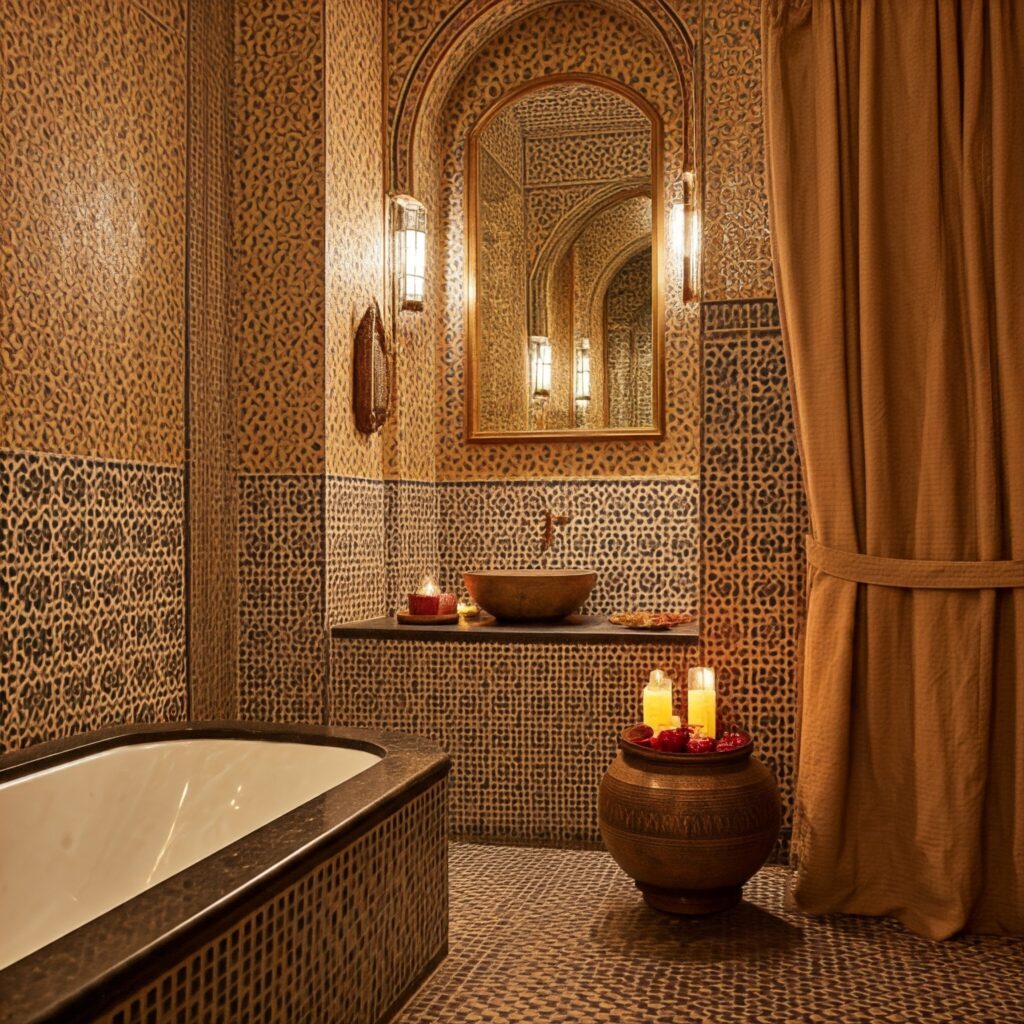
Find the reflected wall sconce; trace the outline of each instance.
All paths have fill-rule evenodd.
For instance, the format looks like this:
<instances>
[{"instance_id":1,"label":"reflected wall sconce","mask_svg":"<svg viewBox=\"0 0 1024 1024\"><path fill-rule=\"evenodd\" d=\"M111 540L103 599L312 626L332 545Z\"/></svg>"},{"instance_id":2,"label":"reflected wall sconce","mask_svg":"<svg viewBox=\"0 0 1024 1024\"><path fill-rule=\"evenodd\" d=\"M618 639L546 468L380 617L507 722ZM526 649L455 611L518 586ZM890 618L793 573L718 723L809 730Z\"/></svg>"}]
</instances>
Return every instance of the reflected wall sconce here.
<instances>
[{"instance_id":1,"label":"reflected wall sconce","mask_svg":"<svg viewBox=\"0 0 1024 1024\"><path fill-rule=\"evenodd\" d=\"M686 172L683 177L684 193L684 258L683 263L684 301L696 301L699 296L699 263L701 243L701 226L696 194L696 185L693 172Z\"/></svg>"},{"instance_id":2,"label":"reflected wall sconce","mask_svg":"<svg viewBox=\"0 0 1024 1024\"><path fill-rule=\"evenodd\" d=\"M426 260L426 210L422 203L408 195L395 195L392 202L393 214L394 262L398 305L400 310L422 310L424 301Z\"/></svg>"},{"instance_id":3,"label":"reflected wall sconce","mask_svg":"<svg viewBox=\"0 0 1024 1024\"><path fill-rule=\"evenodd\" d=\"M547 336L536 335L529 337L530 390L532 399L544 399L550 396L552 373L552 352L550 343Z\"/></svg>"},{"instance_id":4,"label":"reflected wall sconce","mask_svg":"<svg viewBox=\"0 0 1024 1024\"><path fill-rule=\"evenodd\" d=\"M575 398L577 402L589 403L591 396L591 364L590 341L589 337L582 337L576 355Z\"/></svg>"}]
</instances>

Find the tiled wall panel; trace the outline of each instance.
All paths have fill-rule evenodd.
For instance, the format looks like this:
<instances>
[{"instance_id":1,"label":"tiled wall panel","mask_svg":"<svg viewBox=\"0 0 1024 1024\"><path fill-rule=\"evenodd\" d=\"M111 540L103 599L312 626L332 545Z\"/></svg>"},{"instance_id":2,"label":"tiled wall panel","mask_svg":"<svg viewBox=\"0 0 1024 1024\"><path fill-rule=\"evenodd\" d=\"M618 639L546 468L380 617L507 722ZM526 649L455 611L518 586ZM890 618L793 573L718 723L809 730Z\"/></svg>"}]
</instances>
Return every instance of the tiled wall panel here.
<instances>
[{"instance_id":1,"label":"tiled wall panel","mask_svg":"<svg viewBox=\"0 0 1024 1024\"><path fill-rule=\"evenodd\" d=\"M234 383L235 357L229 313L230 285L230 116L233 28L231 2L192 3L189 10L189 230L188 243L189 335L188 454L187 463L189 551L189 681L194 719L229 719L237 715L237 456Z\"/></svg>"},{"instance_id":2,"label":"tiled wall panel","mask_svg":"<svg viewBox=\"0 0 1024 1024\"><path fill-rule=\"evenodd\" d=\"M175 1024L182 1021L337 1022L347 1024L374 1024L387 1018L413 984L448 947L448 884L445 785L442 781L407 803L384 821L200 947L191 950L162 974L97 1019L97 1024Z\"/></svg>"},{"instance_id":3,"label":"tiled wall panel","mask_svg":"<svg viewBox=\"0 0 1024 1024\"><path fill-rule=\"evenodd\" d=\"M381 435L366 436L357 431L352 410L352 345L355 329L369 304L375 300L387 317L389 297L384 276L384 172L381 95L381 9L378 0L333 0L324 4L325 92L324 154L326 165L324 273L326 277L326 430L327 472L335 475L370 479L381 477Z\"/></svg>"},{"instance_id":4,"label":"tiled wall panel","mask_svg":"<svg viewBox=\"0 0 1024 1024\"><path fill-rule=\"evenodd\" d=\"M324 479L320 476L244 475L239 486L239 718L265 721L318 723L323 720L325 666L324 643L324 598L325 576L323 532L324 504Z\"/></svg>"},{"instance_id":5,"label":"tiled wall panel","mask_svg":"<svg viewBox=\"0 0 1024 1024\"><path fill-rule=\"evenodd\" d=\"M242 472L292 474L324 471L325 162L323 121L324 79L321 0L234 0L235 23L232 184L233 188L233 333L238 354L237 401L239 464Z\"/></svg>"},{"instance_id":6,"label":"tiled wall panel","mask_svg":"<svg viewBox=\"0 0 1024 1024\"><path fill-rule=\"evenodd\" d=\"M419 481L390 481L385 481L387 562L387 592L386 609L388 613L405 606L407 594L415 590L425 575L439 580L442 574L439 551L440 517L441 512L437 487L433 484Z\"/></svg>"},{"instance_id":7,"label":"tiled wall panel","mask_svg":"<svg viewBox=\"0 0 1024 1024\"><path fill-rule=\"evenodd\" d=\"M590 568L598 572L598 582L584 611L598 615L636 609L696 611L698 595L697 564L698 481L655 479L604 480L534 480L439 484L440 550L443 581L448 588L463 594L462 572L474 569L540 568ZM546 510L571 516L567 526L555 528L553 546L542 552Z\"/></svg>"},{"instance_id":8,"label":"tiled wall panel","mask_svg":"<svg viewBox=\"0 0 1024 1024\"><path fill-rule=\"evenodd\" d=\"M708 0L703 4L702 39L704 58L703 89L703 116L704 126L702 290L704 299L712 301L775 295L765 183L760 46L760 3L753 0Z\"/></svg>"},{"instance_id":9,"label":"tiled wall panel","mask_svg":"<svg viewBox=\"0 0 1024 1024\"><path fill-rule=\"evenodd\" d=\"M50 455L0 453L0 602L0 747L16 748L121 722L183 720L187 715L184 632L183 475L181 469Z\"/></svg>"},{"instance_id":10,"label":"tiled wall panel","mask_svg":"<svg viewBox=\"0 0 1024 1024\"><path fill-rule=\"evenodd\" d=\"M618 731L636 718L642 686L653 668L664 667L676 680L684 680L692 655L685 647L570 645L532 645L346 640L333 640L329 721L347 726L398 729L433 738L453 757L449 802L454 835L542 842L599 842L596 814L597 785L614 755Z\"/></svg>"},{"instance_id":11,"label":"tiled wall panel","mask_svg":"<svg viewBox=\"0 0 1024 1024\"><path fill-rule=\"evenodd\" d=\"M151 464L178 465L183 460L186 39L180 19L164 25L127 0L84 0L72 3L5 2L0 28L4 56L2 106L5 146L2 187L5 202L3 252L5 287L0 290L0 320L6 353L3 365L0 447L9 450L60 452Z\"/></svg>"},{"instance_id":12,"label":"tiled wall panel","mask_svg":"<svg viewBox=\"0 0 1024 1024\"><path fill-rule=\"evenodd\" d=\"M381 481L328 476L326 480L326 548L327 622L331 624L377 617L385 613L387 539L385 529L385 483Z\"/></svg>"}]
</instances>

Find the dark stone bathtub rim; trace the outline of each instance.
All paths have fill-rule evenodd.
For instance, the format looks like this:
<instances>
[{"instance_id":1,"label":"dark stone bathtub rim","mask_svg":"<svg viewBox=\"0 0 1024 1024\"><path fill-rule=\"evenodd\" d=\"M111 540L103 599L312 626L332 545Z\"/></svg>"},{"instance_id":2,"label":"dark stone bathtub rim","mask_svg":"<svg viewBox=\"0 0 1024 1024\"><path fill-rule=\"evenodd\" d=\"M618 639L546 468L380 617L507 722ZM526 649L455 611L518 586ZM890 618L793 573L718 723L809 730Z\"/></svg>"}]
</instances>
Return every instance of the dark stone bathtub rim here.
<instances>
[{"instance_id":1,"label":"dark stone bathtub rim","mask_svg":"<svg viewBox=\"0 0 1024 1024\"><path fill-rule=\"evenodd\" d=\"M217 738L324 744L365 750L383 755L380 762L10 966L0 973L0 1024L26 1024L30 1022L78 1022L95 1018L183 959L189 952L224 932L316 866L365 834L405 803L442 781L450 769L450 759L432 741L402 733L318 726L232 722L116 726L81 736L50 742L0 757L0 783L116 747L163 740Z\"/></svg>"}]
</instances>

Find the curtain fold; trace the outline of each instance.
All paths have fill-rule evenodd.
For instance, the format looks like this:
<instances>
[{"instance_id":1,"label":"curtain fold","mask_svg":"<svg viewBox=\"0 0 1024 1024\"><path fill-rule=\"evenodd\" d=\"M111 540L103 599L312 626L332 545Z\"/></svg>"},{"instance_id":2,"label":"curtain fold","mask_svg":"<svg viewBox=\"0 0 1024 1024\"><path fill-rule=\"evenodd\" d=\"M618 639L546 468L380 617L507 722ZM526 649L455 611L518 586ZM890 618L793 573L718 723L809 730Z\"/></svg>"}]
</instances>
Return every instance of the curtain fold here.
<instances>
[{"instance_id":1,"label":"curtain fold","mask_svg":"<svg viewBox=\"0 0 1024 1024\"><path fill-rule=\"evenodd\" d=\"M892 915L920 934L939 939L961 931L1024 933L1024 436L1024 5L1014 0L764 0L762 18L768 193L777 287L813 536L801 681L793 901L804 911Z\"/></svg>"}]
</instances>

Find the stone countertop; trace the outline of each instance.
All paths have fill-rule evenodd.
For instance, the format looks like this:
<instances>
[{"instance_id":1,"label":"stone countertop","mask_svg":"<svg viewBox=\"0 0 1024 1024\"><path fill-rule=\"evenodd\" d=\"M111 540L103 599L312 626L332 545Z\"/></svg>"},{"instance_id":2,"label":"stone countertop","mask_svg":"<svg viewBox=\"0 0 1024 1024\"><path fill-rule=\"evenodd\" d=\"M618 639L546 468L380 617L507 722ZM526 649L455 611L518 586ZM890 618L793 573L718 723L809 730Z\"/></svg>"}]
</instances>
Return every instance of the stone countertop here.
<instances>
[{"instance_id":1,"label":"stone countertop","mask_svg":"<svg viewBox=\"0 0 1024 1024\"><path fill-rule=\"evenodd\" d=\"M606 617L574 615L554 622L500 622L482 612L477 619L462 619L456 624L402 624L390 616L341 624L331 627L332 638L339 639L411 640L441 642L576 643L592 644L697 644L699 634L699 620L666 630L639 630L610 624Z\"/></svg>"}]
</instances>

